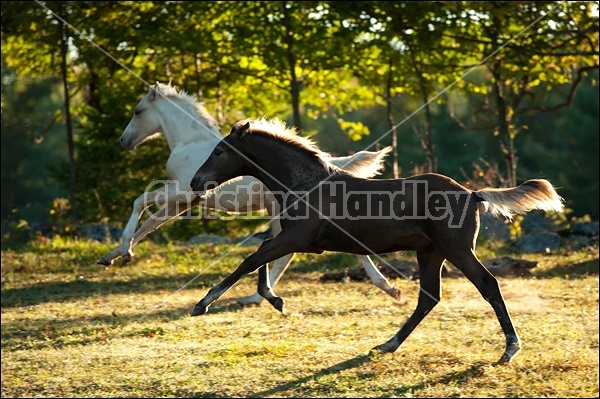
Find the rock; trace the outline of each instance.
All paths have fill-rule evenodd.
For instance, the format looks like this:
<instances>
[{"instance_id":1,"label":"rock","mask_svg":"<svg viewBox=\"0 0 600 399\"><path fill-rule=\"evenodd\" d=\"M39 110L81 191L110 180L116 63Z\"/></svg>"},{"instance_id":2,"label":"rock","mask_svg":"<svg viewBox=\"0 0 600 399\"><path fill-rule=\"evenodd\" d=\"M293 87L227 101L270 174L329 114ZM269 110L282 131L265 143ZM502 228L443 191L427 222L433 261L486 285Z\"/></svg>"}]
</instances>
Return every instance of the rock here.
<instances>
[{"instance_id":1,"label":"rock","mask_svg":"<svg viewBox=\"0 0 600 399\"><path fill-rule=\"evenodd\" d=\"M348 281L348 275L347 271L342 271L344 272L331 272L325 273L321 276L320 281L324 282L329 281L345 282ZM361 281L363 280L358 280Z\"/></svg>"},{"instance_id":2,"label":"rock","mask_svg":"<svg viewBox=\"0 0 600 399\"><path fill-rule=\"evenodd\" d=\"M510 230L508 224L506 224L505 220L495 217L485 213L480 213L480 224L479 237L483 239L496 239L504 241L510 240Z\"/></svg>"},{"instance_id":3,"label":"rock","mask_svg":"<svg viewBox=\"0 0 600 399\"><path fill-rule=\"evenodd\" d=\"M547 218L543 212L539 211L531 211L524 216L520 224L523 235L528 235L545 232L552 232L557 229L553 222Z\"/></svg>"},{"instance_id":4,"label":"rock","mask_svg":"<svg viewBox=\"0 0 600 399\"><path fill-rule=\"evenodd\" d=\"M264 238L257 237L256 235L253 236L241 237L234 240L234 243L242 243L242 245L247 246L259 245L263 243L264 239Z\"/></svg>"},{"instance_id":5,"label":"rock","mask_svg":"<svg viewBox=\"0 0 600 399\"><path fill-rule=\"evenodd\" d=\"M123 229L105 224L90 224L86 225L80 225L75 231L76 236L84 237L94 239L101 242L105 242L109 238L114 241L117 241L121 239L123 231Z\"/></svg>"},{"instance_id":6,"label":"rock","mask_svg":"<svg viewBox=\"0 0 600 399\"><path fill-rule=\"evenodd\" d=\"M525 236L518 240L514 245L518 250L525 252L539 253L548 252L558 249L561 243L561 239L559 234L551 232L546 233L541 233Z\"/></svg>"},{"instance_id":7,"label":"rock","mask_svg":"<svg viewBox=\"0 0 600 399\"><path fill-rule=\"evenodd\" d=\"M578 249L589 246L590 244L590 237L589 237L585 235L577 235L573 234L564 240L565 244L566 245L573 249Z\"/></svg>"},{"instance_id":8,"label":"rock","mask_svg":"<svg viewBox=\"0 0 600 399\"><path fill-rule=\"evenodd\" d=\"M573 223L571 228L572 234L577 235L581 235L589 237L599 236L599 221L594 222L587 222L585 223L581 222Z\"/></svg>"},{"instance_id":9,"label":"rock","mask_svg":"<svg viewBox=\"0 0 600 399\"><path fill-rule=\"evenodd\" d=\"M496 276L505 276L509 275L516 276L531 275L530 270L538 266L538 262L512 258L504 256L506 257L495 258L482 262L491 273Z\"/></svg>"},{"instance_id":10,"label":"rock","mask_svg":"<svg viewBox=\"0 0 600 399\"><path fill-rule=\"evenodd\" d=\"M418 263L413 261L398 259L392 259L389 263L390 265L383 264L378 267L382 274L387 277L394 278L413 279L418 278L419 274L419 270Z\"/></svg>"},{"instance_id":11,"label":"rock","mask_svg":"<svg viewBox=\"0 0 600 399\"><path fill-rule=\"evenodd\" d=\"M204 234L200 234L192 237L188 240L188 243L193 244L201 244L205 243L220 244L226 244L231 242L228 238L216 235Z\"/></svg>"}]
</instances>

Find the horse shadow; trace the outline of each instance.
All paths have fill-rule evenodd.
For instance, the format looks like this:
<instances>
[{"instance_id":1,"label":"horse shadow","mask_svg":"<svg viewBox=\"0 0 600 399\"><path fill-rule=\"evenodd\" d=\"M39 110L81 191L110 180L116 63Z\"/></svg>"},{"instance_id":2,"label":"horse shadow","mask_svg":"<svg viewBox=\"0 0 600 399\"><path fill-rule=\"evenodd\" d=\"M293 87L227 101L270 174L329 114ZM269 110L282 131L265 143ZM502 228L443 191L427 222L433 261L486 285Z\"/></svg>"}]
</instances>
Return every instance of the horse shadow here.
<instances>
[{"instance_id":1,"label":"horse shadow","mask_svg":"<svg viewBox=\"0 0 600 399\"><path fill-rule=\"evenodd\" d=\"M1 292L2 308L12 308L37 305L49 302L65 302L115 294L126 294L155 292L159 290L178 290L187 282L193 279L195 275L179 275L170 277L158 276L146 276L125 281L105 280L94 281L83 279L68 281L40 282L18 288L3 288ZM184 289L208 288L224 276L223 274L215 273L205 273L201 280L197 279Z\"/></svg>"},{"instance_id":2,"label":"horse shadow","mask_svg":"<svg viewBox=\"0 0 600 399\"><path fill-rule=\"evenodd\" d=\"M389 356L389 354L377 354L370 352L367 354L358 356L354 358L346 360L324 369L316 373L305 376L290 382L284 383L270 389L248 394L247 397L268 397L272 395L276 395L292 389L301 387L303 384L328 375L337 374L347 370L360 367L383 356ZM478 362L467 367L463 370L457 370L437 378L425 380L417 384L403 386L395 389L389 393L394 396L404 396L413 392L421 390L429 386L440 384L445 385L456 382L465 384L468 380L482 376L487 363L483 362Z\"/></svg>"},{"instance_id":3,"label":"horse shadow","mask_svg":"<svg viewBox=\"0 0 600 399\"><path fill-rule=\"evenodd\" d=\"M16 342L19 346L22 339L27 338L30 349L41 349L47 347L49 338L55 348L67 346L79 346L106 340L116 337L127 338L139 336L151 337L165 333L160 324L165 321L173 321L191 317L190 313L193 308L193 304L182 306L157 306L153 308L142 309L137 312L122 313L117 310L110 312L96 314L92 316L70 317L63 317L58 319L54 316L36 318L28 321L27 328L23 329L22 321L3 321L0 336L3 348L9 348ZM211 307L211 313L216 314L220 313L237 312L241 307L234 298L219 301ZM122 329L129 325L140 325L125 332ZM69 332L70 336L68 340L64 341L60 338L65 336L65 332ZM142 320L145 324L139 324Z\"/></svg>"}]
</instances>

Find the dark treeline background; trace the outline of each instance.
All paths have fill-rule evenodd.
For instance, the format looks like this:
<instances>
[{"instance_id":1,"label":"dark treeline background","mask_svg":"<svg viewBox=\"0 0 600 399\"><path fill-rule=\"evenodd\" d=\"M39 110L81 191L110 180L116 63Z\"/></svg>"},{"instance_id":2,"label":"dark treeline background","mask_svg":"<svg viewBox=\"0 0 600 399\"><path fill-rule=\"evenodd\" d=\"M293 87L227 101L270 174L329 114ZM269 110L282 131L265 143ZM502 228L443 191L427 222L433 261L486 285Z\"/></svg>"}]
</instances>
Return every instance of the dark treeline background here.
<instances>
[{"instance_id":1,"label":"dark treeline background","mask_svg":"<svg viewBox=\"0 0 600 399\"><path fill-rule=\"evenodd\" d=\"M469 186L513 186L531 178L549 178L564 196L571 215L598 217L598 2L360 2L282 1L260 2L2 2L2 180L1 211L3 231L37 222L65 232L77 224L105 222L122 227L130 213L132 201L155 179L164 179L168 149L164 139L155 140L130 153L120 147L119 138L132 115L133 108L154 82L169 83L198 97L227 133L237 119L262 116L283 118L301 134L312 136L323 150L339 156L393 144L383 177L402 177L421 172L441 172ZM228 228L223 224L197 222L185 228L186 233Z\"/></svg>"}]
</instances>

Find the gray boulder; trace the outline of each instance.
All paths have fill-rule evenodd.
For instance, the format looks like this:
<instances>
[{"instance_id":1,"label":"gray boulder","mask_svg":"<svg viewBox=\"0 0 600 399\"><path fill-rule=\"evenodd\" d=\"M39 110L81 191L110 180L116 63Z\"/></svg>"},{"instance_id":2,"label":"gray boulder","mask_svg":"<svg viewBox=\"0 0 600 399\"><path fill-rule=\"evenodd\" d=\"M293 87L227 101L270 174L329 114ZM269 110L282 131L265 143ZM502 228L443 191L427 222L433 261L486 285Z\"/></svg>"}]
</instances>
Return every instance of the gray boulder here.
<instances>
[{"instance_id":1,"label":"gray boulder","mask_svg":"<svg viewBox=\"0 0 600 399\"><path fill-rule=\"evenodd\" d=\"M539 233L525 236L515 242L514 247L523 252L542 253L552 251L558 249L561 243L561 239L558 233L548 232L546 233Z\"/></svg>"},{"instance_id":2,"label":"gray boulder","mask_svg":"<svg viewBox=\"0 0 600 399\"><path fill-rule=\"evenodd\" d=\"M573 234L566 238L565 243L565 245L573 249L578 249L589 246L590 244L590 237L589 237L585 235L577 235Z\"/></svg>"},{"instance_id":3,"label":"gray boulder","mask_svg":"<svg viewBox=\"0 0 600 399\"><path fill-rule=\"evenodd\" d=\"M545 232L551 232L557 229L552 221L546 217L545 213L538 211L532 211L524 215L523 219L520 224L523 234L527 235Z\"/></svg>"},{"instance_id":4,"label":"gray boulder","mask_svg":"<svg viewBox=\"0 0 600 399\"><path fill-rule=\"evenodd\" d=\"M253 235L254 236L241 237L234 240L234 243L240 243L245 246L248 246L259 245L263 243L264 239L259 236Z\"/></svg>"},{"instance_id":5,"label":"gray boulder","mask_svg":"<svg viewBox=\"0 0 600 399\"><path fill-rule=\"evenodd\" d=\"M571 230L573 235L578 235L590 237L599 236L599 221L593 222L581 222L573 223Z\"/></svg>"},{"instance_id":6,"label":"gray boulder","mask_svg":"<svg viewBox=\"0 0 600 399\"><path fill-rule=\"evenodd\" d=\"M509 241L510 239L510 230L508 225L505 220L490 215L486 213L480 213L480 228L478 237L485 240L492 239L496 240Z\"/></svg>"}]
</instances>

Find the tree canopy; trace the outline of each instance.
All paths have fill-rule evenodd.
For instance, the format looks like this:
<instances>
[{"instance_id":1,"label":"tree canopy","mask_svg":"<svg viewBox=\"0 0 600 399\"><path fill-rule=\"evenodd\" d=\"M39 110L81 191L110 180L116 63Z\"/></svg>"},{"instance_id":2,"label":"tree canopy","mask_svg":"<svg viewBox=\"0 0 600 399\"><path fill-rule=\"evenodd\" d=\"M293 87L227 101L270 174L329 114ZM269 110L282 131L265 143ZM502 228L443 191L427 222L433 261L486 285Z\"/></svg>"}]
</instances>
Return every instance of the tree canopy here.
<instances>
[{"instance_id":1,"label":"tree canopy","mask_svg":"<svg viewBox=\"0 0 600 399\"><path fill-rule=\"evenodd\" d=\"M50 200L73 191L80 222L110 221L117 224L127 218L132 201L153 180L164 178L168 148L163 139L143 146L133 154L126 154L117 141L139 100L153 82L169 82L199 97L226 132L235 121L247 117L281 117L304 135L312 135L324 150L340 155L391 144L396 148L384 176L404 176L423 171L438 171L467 184L515 185L529 178L546 177L558 186L575 214L598 214L598 2L385 2L381 1L137 2L84 1L80 2L5 2L2 8L2 220L25 212L25 203L41 200L29 188L45 186L42 207L51 208ZM65 128L72 124L73 152L70 166ZM60 69L62 41L68 46L65 72ZM51 142L40 158L42 141ZM68 97L62 92L61 79L67 83ZM46 172L39 174L29 172L35 166ZM28 216L39 219L39 211ZM73 117L68 123L66 109Z\"/></svg>"}]
</instances>

